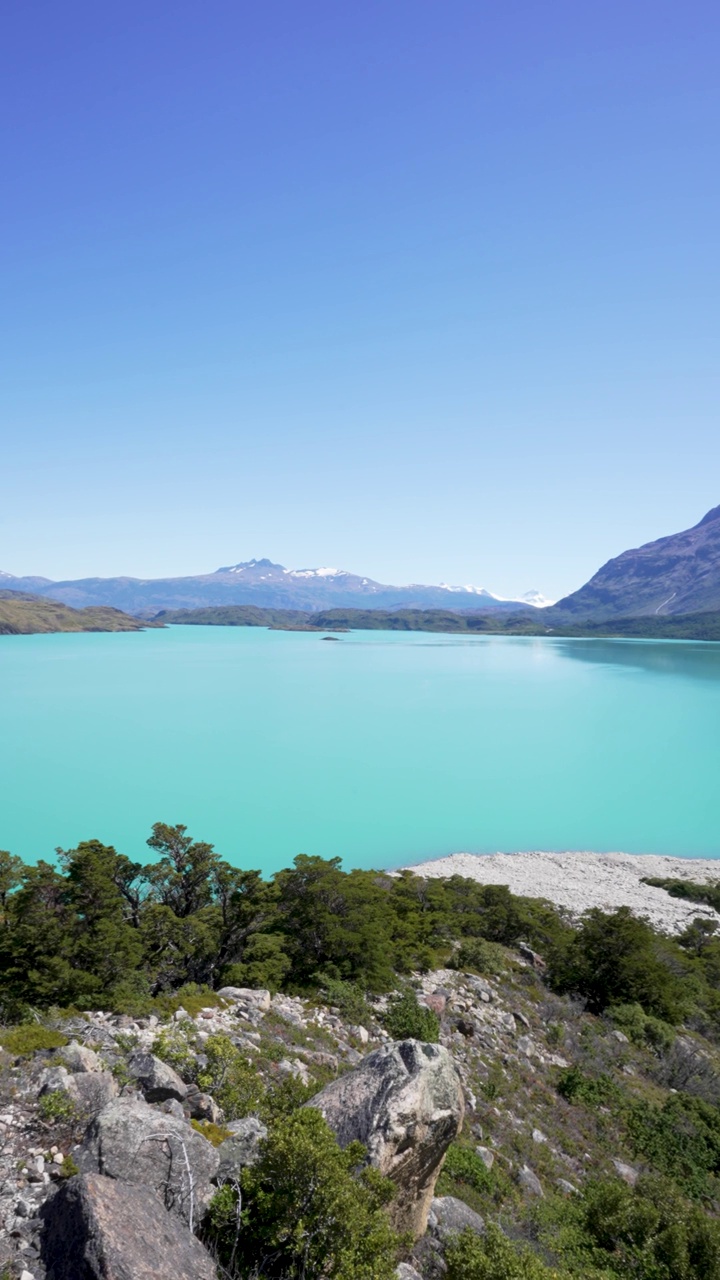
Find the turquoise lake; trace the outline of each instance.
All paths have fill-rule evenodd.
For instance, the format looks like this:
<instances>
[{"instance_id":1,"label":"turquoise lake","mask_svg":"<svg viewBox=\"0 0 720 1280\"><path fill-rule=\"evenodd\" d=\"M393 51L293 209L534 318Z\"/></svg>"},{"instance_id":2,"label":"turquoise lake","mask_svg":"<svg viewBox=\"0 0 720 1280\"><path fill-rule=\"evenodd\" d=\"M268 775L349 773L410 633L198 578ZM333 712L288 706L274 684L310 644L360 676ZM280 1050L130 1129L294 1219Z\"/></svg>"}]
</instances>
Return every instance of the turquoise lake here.
<instances>
[{"instance_id":1,"label":"turquoise lake","mask_svg":"<svg viewBox=\"0 0 720 1280\"><path fill-rule=\"evenodd\" d=\"M273 872L301 852L342 857L346 866L391 866L459 851L575 850L649 852L708 857L720 856L720 646L696 643L472 637L357 631L330 643L316 634L271 632L259 629L179 627L137 634L32 636L0 638L0 845L29 859L52 856L53 849L95 836L139 860L149 854L144 845L153 821L182 822L235 864Z\"/></svg>"}]
</instances>

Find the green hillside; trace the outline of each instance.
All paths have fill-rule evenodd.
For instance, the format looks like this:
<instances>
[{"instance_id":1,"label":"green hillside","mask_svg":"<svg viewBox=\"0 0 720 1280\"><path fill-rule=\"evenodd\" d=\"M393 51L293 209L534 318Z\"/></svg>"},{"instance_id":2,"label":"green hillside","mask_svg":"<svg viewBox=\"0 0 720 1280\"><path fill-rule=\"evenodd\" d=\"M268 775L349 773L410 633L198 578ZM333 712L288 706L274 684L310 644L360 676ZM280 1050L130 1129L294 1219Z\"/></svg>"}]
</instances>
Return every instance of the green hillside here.
<instances>
[{"instance_id":1,"label":"green hillside","mask_svg":"<svg viewBox=\"0 0 720 1280\"><path fill-rule=\"evenodd\" d=\"M680 615L636 617L578 622L563 618L556 613L520 611L514 614L482 613L458 613L447 610L404 609L391 611L377 610L335 609L314 613L297 610L266 609L253 606L225 606L191 610L165 611L157 615L157 620L172 625L256 626L295 630L341 631L346 630L389 630L502 635L550 635L562 637L615 637L720 641L720 611Z\"/></svg>"},{"instance_id":2,"label":"green hillside","mask_svg":"<svg viewBox=\"0 0 720 1280\"><path fill-rule=\"evenodd\" d=\"M77 610L54 600L10 591L0 591L0 635L15 635L62 632L118 632L139 631L148 626L159 626L157 622L146 622L123 613L116 609L106 606L91 607Z\"/></svg>"}]
</instances>

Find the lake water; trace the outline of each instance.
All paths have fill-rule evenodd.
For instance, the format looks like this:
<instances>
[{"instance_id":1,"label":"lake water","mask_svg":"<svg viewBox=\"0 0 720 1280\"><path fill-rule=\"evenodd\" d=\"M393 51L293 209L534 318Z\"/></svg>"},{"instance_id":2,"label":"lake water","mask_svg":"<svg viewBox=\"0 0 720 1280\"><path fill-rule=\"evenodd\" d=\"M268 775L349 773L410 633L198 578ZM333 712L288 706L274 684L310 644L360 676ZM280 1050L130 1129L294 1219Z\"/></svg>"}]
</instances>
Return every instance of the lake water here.
<instances>
[{"instance_id":1,"label":"lake water","mask_svg":"<svg viewBox=\"0 0 720 1280\"><path fill-rule=\"evenodd\" d=\"M661 642L468 637L374 632L351 633L332 643L317 635L249 629L179 627L137 634L33 636L0 638L0 846L33 859L94 836L141 860L153 821L181 822L237 865L275 871L301 852L342 857L346 866L391 866L457 851L575 850L649 852L708 857L720 856L720 645Z\"/></svg>"}]
</instances>

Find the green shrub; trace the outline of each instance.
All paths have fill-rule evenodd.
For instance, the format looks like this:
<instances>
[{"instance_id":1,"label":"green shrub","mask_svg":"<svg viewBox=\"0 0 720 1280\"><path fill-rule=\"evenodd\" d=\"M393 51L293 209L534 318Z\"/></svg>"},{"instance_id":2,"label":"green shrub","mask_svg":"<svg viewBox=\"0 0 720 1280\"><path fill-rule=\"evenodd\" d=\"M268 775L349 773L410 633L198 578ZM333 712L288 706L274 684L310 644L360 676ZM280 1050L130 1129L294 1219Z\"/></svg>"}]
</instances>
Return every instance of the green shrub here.
<instances>
[{"instance_id":1,"label":"green shrub","mask_svg":"<svg viewBox=\"0 0 720 1280\"><path fill-rule=\"evenodd\" d=\"M587 1076L579 1067L573 1066L562 1071L557 1083L557 1090L567 1101L584 1105L593 1108L617 1104L621 1098L621 1092L618 1086L609 1076L602 1074L596 1077Z\"/></svg>"},{"instance_id":2,"label":"green shrub","mask_svg":"<svg viewBox=\"0 0 720 1280\"><path fill-rule=\"evenodd\" d=\"M217 1034L209 1037L204 1046L204 1053L207 1058L207 1065L197 1075L197 1082L201 1089L211 1093L223 1110L228 1121L241 1118L258 1109L265 1095L265 1089L262 1079L254 1066L248 1063L241 1053L225 1034Z\"/></svg>"},{"instance_id":3,"label":"green shrub","mask_svg":"<svg viewBox=\"0 0 720 1280\"><path fill-rule=\"evenodd\" d=\"M469 1147L454 1142L448 1149L442 1171L441 1177L465 1184L480 1192L486 1192L491 1190L494 1182L492 1171L488 1170L481 1158Z\"/></svg>"},{"instance_id":4,"label":"green shrub","mask_svg":"<svg viewBox=\"0 0 720 1280\"><path fill-rule=\"evenodd\" d=\"M608 1010L608 1015L616 1026L625 1033L632 1042L639 1046L650 1046L661 1051L667 1051L676 1038L674 1028L662 1020L646 1013L638 1003L612 1005Z\"/></svg>"},{"instance_id":5,"label":"green shrub","mask_svg":"<svg viewBox=\"0 0 720 1280\"><path fill-rule=\"evenodd\" d=\"M507 971L507 959L501 946L481 938L465 938L454 953L449 963L449 967L464 972L468 971L487 976L497 976Z\"/></svg>"},{"instance_id":6,"label":"green shrub","mask_svg":"<svg viewBox=\"0 0 720 1280\"><path fill-rule=\"evenodd\" d=\"M282 936L257 933L250 938L243 955L243 961L227 966L222 972L222 986L228 985L257 988L268 988L272 993L280 989L291 967L291 960L284 949L284 940Z\"/></svg>"},{"instance_id":7,"label":"green shrub","mask_svg":"<svg viewBox=\"0 0 720 1280\"><path fill-rule=\"evenodd\" d=\"M439 1039L439 1019L433 1011L419 1004L414 992L408 991L390 998L387 1009L381 1020L384 1027L394 1040L415 1039L426 1042L437 1043Z\"/></svg>"},{"instance_id":8,"label":"green shrub","mask_svg":"<svg viewBox=\"0 0 720 1280\"><path fill-rule=\"evenodd\" d=\"M71 1123L76 1117L77 1113L75 1105L65 1090L57 1089L42 1095L39 1101L38 1108L41 1119L47 1123Z\"/></svg>"},{"instance_id":9,"label":"green shrub","mask_svg":"<svg viewBox=\"0 0 720 1280\"><path fill-rule=\"evenodd\" d=\"M670 1096L661 1108L642 1101L632 1102L627 1118L629 1139L636 1152L641 1155L661 1173L672 1179L693 1199L706 1200L720 1196L720 1108L699 1099L679 1093Z\"/></svg>"},{"instance_id":10,"label":"green shrub","mask_svg":"<svg viewBox=\"0 0 720 1280\"><path fill-rule=\"evenodd\" d=\"M54 1049L63 1047L69 1043L68 1037L57 1031L47 1028L36 1023L28 1023L0 1031L0 1044L8 1053L18 1056L30 1055L37 1051Z\"/></svg>"},{"instance_id":11,"label":"green shrub","mask_svg":"<svg viewBox=\"0 0 720 1280\"><path fill-rule=\"evenodd\" d=\"M242 1212L235 1192L226 1185L213 1199L206 1237L229 1275L241 1277L262 1275L263 1280L301 1280L316 1277L326 1280L393 1280L400 1240L392 1230L384 1210L393 1194L392 1184L371 1168L361 1168L365 1150L357 1142L342 1151L320 1112L306 1108L275 1124L265 1142L259 1162L242 1172Z\"/></svg>"},{"instance_id":12,"label":"green shrub","mask_svg":"<svg viewBox=\"0 0 720 1280\"><path fill-rule=\"evenodd\" d=\"M338 979L328 975L321 975L319 982L321 993L329 1005L337 1007L341 1016L348 1021L357 1024L363 1024L372 1017L363 989L355 983Z\"/></svg>"},{"instance_id":13,"label":"green shrub","mask_svg":"<svg viewBox=\"0 0 720 1280\"><path fill-rule=\"evenodd\" d=\"M303 1107L319 1091L317 1083L303 1084L301 1080L289 1075L285 1077L277 1084L266 1092L259 1105L258 1110L261 1119L267 1124L273 1123L289 1115Z\"/></svg>"},{"instance_id":14,"label":"green shrub","mask_svg":"<svg viewBox=\"0 0 720 1280\"><path fill-rule=\"evenodd\" d=\"M193 1080L196 1069L196 1054L193 1049L196 1032L194 1024L188 1019L180 1023L172 1022L162 1029L154 1039L152 1050L155 1055L174 1069L184 1080Z\"/></svg>"},{"instance_id":15,"label":"green shrub","mask_svg":"<svg viewBox=\"0 0 720 1280\"><path fill-rule=\"evenodd\" d=\"M585 1236L580 1238L586 1258L613 1268L611 1274L641 1280L720 1280L720 1225L685 1200L672 1185L657 1177L640 1179L634 1190L618 1180L599 1180L589 1183L579 1204L572 1208L579 1213Z\"/></svg>"},{"instance_id":16,"label":"green shrub","mask_svg":"<svg viewBox=\"0 0 720 1280\"><path fill-rule=\"evenodd\" d=\"M446 1250L447 1280L565 1280L567 1273L546 1265L528 1249L512 1244L495 1224L488 1224L485 1234L481 1236L467 1228L449 1243Z\"/></svg>"},{"instance_id":17,"label":"green shrub","mask_svg":"<svg viewBox=\"0 0 720 1280\"><path fill-rule=\"evenodd\" d=\"M224 1003L221 997L208 986L194 983L186 983L178 988L172 993L165 993L155 999L153 1008L161 1016L171 1016L182 1008L193 1018L204 1008L221 1007Z\"/></svg>"}]
</instances>

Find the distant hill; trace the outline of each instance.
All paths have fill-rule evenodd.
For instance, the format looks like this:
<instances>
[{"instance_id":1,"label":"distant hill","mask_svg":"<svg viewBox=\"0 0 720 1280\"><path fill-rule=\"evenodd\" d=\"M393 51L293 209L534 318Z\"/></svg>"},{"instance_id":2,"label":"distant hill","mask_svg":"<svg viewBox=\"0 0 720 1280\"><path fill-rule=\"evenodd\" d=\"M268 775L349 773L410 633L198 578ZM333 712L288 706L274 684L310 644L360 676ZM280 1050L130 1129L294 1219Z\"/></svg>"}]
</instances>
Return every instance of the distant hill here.
<instances>
[{"instance_id":1,"label":"distant hill","mask_svg":"<svg viewBox=\"0 0 720 1280\"><path fill-rule=\"evenodd\" d=\"M625 616L651 615L662 616L720 610L720 505L712 510L693 528L624 552L604 565L583 587L560 601L548 611L550 618L615 618Z\"/></svg>"},{"instance_id":2,"label":"distant hill","mask_svg":"<svg viewBox=\"0 0 720 1280\"><path fill-rule=\"evenodd\" d=\"M161 610L248 605L269 608L316 610L331 608L395 609L406 608L496 609L517 612L519 605L531 610L548 603L536 590L520 601L498 597L482 587L438 585L389 586L336 568L288 569L267 559L259 559L224 567L208 575L148 580L125 577L56 581L39 578L16 578L9 574L0 574L0 588L35 592L77 608L98 605L109 605L140 616L151 616Z\"/></svg>"},{"instance_id":3,"label":"distant hill","mask_svg":"<svg viewBox=\"0 0 720 1280\"><path fill-rule=\"evenodd\" d=\"M512 613L406 609L392 611L340 609L315 612L296 610L263 609L248 605L192 610L165 611L157 615L159 621L171 625L203 625L322 631L381 630L423 631L429 632L600 638L681 639L720 641L720 611L684 615L625 617L613 620L560 621L552 619L550 609L531 614L525 611Z\"/></svg>"},{"instance_id":4,"label":"distant hill","mask_svg":"<svg viewBox=\"0 0 720 1280\"><path fill-rule=\"evenodd\" d=\"M119 632L138 631L149 625L156 626L162 624L145 622L109 607L98 607L76 610L60 603L33 595L0 589L0 635L10 635L64 632Z\"/></svg>"}]
</instances>

